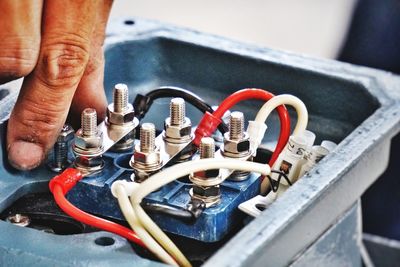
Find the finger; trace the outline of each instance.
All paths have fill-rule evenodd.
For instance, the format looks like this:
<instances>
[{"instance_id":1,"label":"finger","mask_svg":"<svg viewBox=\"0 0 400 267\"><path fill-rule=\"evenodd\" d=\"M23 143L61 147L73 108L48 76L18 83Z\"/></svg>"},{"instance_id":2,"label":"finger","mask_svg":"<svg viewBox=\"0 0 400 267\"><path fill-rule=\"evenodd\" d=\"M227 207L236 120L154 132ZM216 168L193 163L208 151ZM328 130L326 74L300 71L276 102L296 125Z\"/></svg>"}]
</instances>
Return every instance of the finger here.
<instances>
[{"instance_id":1,"label":"finger","mask_svg":"<svg viewBox=\"0 0 400 267\"><path fill-rule=\"evenodd\" d=\"M105 36L105 31L113 0L106 0L99 2L95 25L91 39L90 58L82 78L75 93L72 103L68 120L76 128L80 128L80 115L83 110L88 107L96 108L99 121L104 119L107 104L107 100L105 95L103 81L104 83L104 54L103 47Z\"/></svg>"},{"instance_id":2,"label":"finger","mask_svg":"<svg viewBox=\"0 0 400 267\"><path fill-rule=\"evenodd\" d=\"M65 121L74 93L86 67L89 58L90 38L94 25L97 1L75 0L50 0L44 2L43 11L42 37L38 62L33 72L25 78L17 102L9 119L7 136L9 161L15 167L22 170L31 169L39 165L49 148L53 145L60 130Z\"/></svg>"},{"instance_id":3,"label":"finger","mask_svg":"<svg viewBox=\"0 0 400 267\"><path fill-rule=\"evenodd\" d=\"M0 0L0 7L1 12L0 21L0 84L28 75L33 69L36 63L39 52L40 40L40 31L42 7L42 1L20 0Z\"/></svg>"}]
</instances>

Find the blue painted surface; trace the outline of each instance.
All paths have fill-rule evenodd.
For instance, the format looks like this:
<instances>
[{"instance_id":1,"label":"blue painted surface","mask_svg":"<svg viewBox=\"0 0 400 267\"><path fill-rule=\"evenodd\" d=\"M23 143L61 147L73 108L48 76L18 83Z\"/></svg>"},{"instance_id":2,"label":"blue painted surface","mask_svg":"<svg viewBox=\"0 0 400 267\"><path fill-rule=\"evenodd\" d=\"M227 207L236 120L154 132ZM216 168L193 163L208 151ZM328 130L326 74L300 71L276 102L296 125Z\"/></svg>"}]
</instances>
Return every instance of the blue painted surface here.
<instances>
[{"instance_id":1,"label":"blue painted surface","mask_svg":"<svg viewBox=\"0 0 400 267\"><path fill-rule=\"evenodd\" d=\"M221 240L225 235L237 225L244 216L237 208L239 204L251 198L259 193L259 175L255 174L251 174L247 180L241 182L225 181L221 186L221 203L213 207L207 208L196 221L194 224L188 224L179 220L163 214L150 214L156 223L165 231L190 238L205 242L213 242ZM123 156L115 153L107 153L104 158L106 165L103 171L96 175L84 178L68 193L67 198L76 206L86 211L103 216L123 220L125 220L120 211L117 201L111 194L110 187L115 180L124 179L129 180L133 170L121 168L116 165L116 159ZM146 197L144 201L155 203L167 204L179 208L185 208L190 200L189 192L191 184L178 181L175 181L152 193Z\"/></svg>"}]
</instances>

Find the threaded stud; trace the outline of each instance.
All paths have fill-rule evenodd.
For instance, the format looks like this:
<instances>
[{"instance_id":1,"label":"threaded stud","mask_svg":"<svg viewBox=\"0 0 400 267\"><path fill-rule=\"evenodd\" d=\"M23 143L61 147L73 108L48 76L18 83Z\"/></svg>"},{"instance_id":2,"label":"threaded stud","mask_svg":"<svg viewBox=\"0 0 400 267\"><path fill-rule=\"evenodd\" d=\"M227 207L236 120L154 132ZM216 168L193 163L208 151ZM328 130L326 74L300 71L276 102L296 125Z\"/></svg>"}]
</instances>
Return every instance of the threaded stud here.
<instances>
[{"instance_id":1,"label":"threaded stud","mask_svg":"<svg viewBox=\"0 0 400 267\"><path fill-rule=\"evenodd\" d=\"M229 132L229 136L231 140L239 140L243 138L244 134L244 116L242 112L234 111L236 112L232 112L230 117Z\"/></svg>"},{"instance_id":2,"label":"threaded stud","mask_svg":"<svg viewBox=\"0 0 400 267\"><path fill-rule=\"evenodd\" d=\"M177 126L181 126L185 121L185 115L186 117L185 110L185 102L183 98L173 98L170 103L170 115L171 125Z\"/></svg>"},{"instance_id":3,"label":"threaded stud","mask_svg":"<svg viewBox=\"0 0 400 267\"><path fill-rule=\"evenodd\" d=\"M92 136L96 135L97 131L97 113L95 109L91 108L87 108L82 112L81 117L81 121L82 135L85 136Z\"/></svg>"},{"instance_id":4,"label":"threaded stud","mask_svg":"<svg viewBox=\"0 0 400 267\"><path fill-rule=\"evenodd\" d=\"M155 149L155 128L154 124L150 123L143 123L140 130L140 151L145 152L153 152Z\"/></svg>"},{"instance_id":5,"label":"threaded stud","mask_svg":"<svg viewBox=\"0 0 400 267\"><path fill-rule=\"evenodd\" d=\"M203 137L201 140L200 146L199 148L200 154L200 158L203 159L210 158L214 158L215 150L215 143L213 138L209 137Z\"/></svg>"},{"instance_id":6,"label":"threaded stud","mask_svg":"<svg viewBox=\"0 0 400 267\"><path fill-rule=\"evenodd\" d=\"M123 112L128 106L129 97L128 94L128 88L126 84L119 83L121 84L117 84L114 86L113 95L114 111L117 112Z\"/></svg>"}]
</instances>

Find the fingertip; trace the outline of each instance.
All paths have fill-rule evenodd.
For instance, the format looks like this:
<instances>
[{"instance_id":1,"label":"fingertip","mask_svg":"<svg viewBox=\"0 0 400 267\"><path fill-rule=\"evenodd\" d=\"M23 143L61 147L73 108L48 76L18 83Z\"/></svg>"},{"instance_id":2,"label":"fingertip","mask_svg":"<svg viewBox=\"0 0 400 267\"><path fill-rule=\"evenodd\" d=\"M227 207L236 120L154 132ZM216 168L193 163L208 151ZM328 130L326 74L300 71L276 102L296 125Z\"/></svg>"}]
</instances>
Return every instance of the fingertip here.
<instances>
[{"instance_id":1,"label":"fingertip","mask_svg":"<svg viewBox=\"0 0 400 267\"><path fill-rule=\"evenodd\" d=\"M24 171L33 169L39 166L44 158L44 149L38 144L25 141L16 141L10 144L8 148L8 159L10 164L16 169Z\"/></svg>"}]
</instances>

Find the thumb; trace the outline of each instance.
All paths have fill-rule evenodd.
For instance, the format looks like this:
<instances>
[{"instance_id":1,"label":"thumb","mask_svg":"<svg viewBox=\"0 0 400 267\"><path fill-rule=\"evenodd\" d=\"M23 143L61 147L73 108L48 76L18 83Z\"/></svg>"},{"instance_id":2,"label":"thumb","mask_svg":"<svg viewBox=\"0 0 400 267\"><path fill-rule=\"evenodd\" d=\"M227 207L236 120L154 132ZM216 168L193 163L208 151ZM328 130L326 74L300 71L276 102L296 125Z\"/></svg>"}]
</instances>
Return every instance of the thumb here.
<instances>
[{"instance_id":1,"label":"thumb","mask_svg":"<svg viewBox=\"0 0 400 267\"><path fill-rule=\"evenodd\" d=\"M24 81L16 104L10 116L7 132L8 156L11 165L22 170L32 169L38 166L54 143L61 128L65 121L74 93L83 74L89 58L90 37L93 27L95 18L94 1L85 1L77 0L65 1L58 0L54 1L46 1L43 10L43 31L38 62L34 70Z\"/></svg>"}]
</instances>

